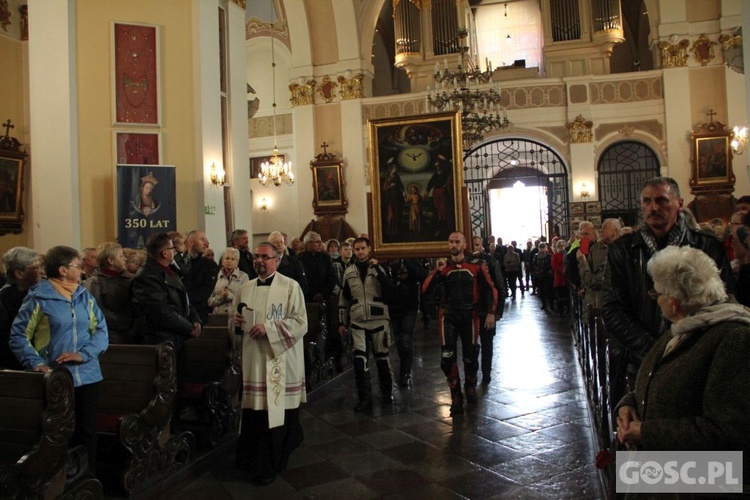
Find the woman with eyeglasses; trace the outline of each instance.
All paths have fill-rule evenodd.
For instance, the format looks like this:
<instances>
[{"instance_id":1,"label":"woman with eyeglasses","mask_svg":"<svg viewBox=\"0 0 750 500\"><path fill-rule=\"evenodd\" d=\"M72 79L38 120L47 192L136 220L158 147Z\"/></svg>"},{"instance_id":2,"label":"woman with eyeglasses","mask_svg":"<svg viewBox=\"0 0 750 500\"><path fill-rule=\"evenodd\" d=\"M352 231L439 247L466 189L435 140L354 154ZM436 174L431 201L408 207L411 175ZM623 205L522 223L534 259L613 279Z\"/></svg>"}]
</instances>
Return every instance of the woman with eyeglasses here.
<instances>
[{"instance_id":1,"label":"woman with eyeglasses","mask_svg":"<svg viewBox=\"0 0 750 500\"><path fill-rule=\"evenodd\" d=\"M88 453L88 461L92 474L96 469L96 409L99 397L100 382L103 378L98 359L109 345L106 321L93 296L80 284L81 270L81 260L77 250L64 246L57 246L49 250L45 257L45 269L47 278L29 291L13 323L10 341L10 347L24 368L36 371L45 372L57 367L64 367L70 371L73 379L75 402L75 429L71 439L71 446L84 445Z\"/></svg>"},{"instance_id":2,"label":"woman with eyeglasses","mask_svg":"<svg viewBox=\"0 0 750 500\"><path fill-rule=\"evenodd\" d=\"M728 297L720 273L712 259L700 250L689 247L669 246L653 255L646 267L655 284L649 294L672 325L666 334L661 336L642 362L637 377L634 390L622 399L617 408L618 439L627 447L645 450L709 450L750 451L750 435L746 430L750 406L750 371L746 368L750 353L750 310Z\"/></svg>"},{"instance_id":3,"label":"woman with eyeglasses","mask_svg":"<svg viewBox=\"0 0 750 500\"><path fill-rule=\"evenodd\" d=\"M229 313L235 297L239 292L243 284L249 281L249 276L238 268L240 256L238 249L231 247L226 248L221 257L221 268L219 269L217 278L212 295L208 298L208 304L214 313Z\"/></svg>"}]
</instances>

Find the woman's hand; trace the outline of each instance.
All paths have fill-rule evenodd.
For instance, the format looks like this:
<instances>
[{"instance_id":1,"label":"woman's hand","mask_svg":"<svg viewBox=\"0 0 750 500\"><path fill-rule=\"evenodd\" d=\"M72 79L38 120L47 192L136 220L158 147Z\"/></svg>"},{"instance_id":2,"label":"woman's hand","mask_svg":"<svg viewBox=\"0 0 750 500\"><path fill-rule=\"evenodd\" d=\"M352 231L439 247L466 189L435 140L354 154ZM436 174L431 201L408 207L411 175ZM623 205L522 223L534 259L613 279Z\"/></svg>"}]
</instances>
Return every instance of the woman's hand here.
<instances>
[{"instance_id":1,"label":"woman's hand","mask_svg":"<svg viewBox=\"0 0 750 500\"><path fill-rule=\"evenodd\" d=\"M82 363L84 358L78 353L68 352L64 352L57 357L55 361L60 364L71 362L72 363Z\"/></svg>"},{"instance_id":2,"label":"woman's hand","mask_svg":"<svg viewBox=\"0 0 750 500\"><path fill-rule=\"evenodd\" d=\"M618 428L617 430L618 440L627 447L633 444L639 444L641 440L641 421L635 408L628 406L621 406L618 412L617 422Z\"/></svg>"}]
</instances>

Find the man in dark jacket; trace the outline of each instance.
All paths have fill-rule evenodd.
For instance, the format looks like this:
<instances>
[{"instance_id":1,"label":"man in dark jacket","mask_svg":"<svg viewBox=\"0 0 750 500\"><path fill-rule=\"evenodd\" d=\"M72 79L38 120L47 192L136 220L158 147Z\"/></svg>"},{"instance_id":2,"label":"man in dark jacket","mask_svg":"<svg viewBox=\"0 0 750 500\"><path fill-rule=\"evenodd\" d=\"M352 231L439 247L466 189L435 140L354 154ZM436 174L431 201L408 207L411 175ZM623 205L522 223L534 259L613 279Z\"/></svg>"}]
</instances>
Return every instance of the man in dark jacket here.
<instances>
[{"instance_id":1,"label":"man in dark jacket","mask_svg":"<svg viewBox=\"0 0 750 500\"><path fill-rule=\"evenodd\" d=\"M303 266L295 257L290 256L287 250L283 233L276 231L272 231L268 236L267 241L274 245L279 253L279 260L277 268L277 272L293 279L299 284L304 295L307 295L308 285L307 280Z\"/></svg>"},{"instance_id":2,"label":"man in dark jacket","mask_svg":"<svg viewBox=\"0 0 750 500\"><path fill-rule=\"evenodd\" d=\"M398 385L403 388L410 386L412 381L412 369L414 352L413 339L421 292L421 284L428 274L426 268L416 259L395 259L386 264L385 268L393 285L391 296L387 298L392 332L395 340L400 362Z\"/></svg>"},{"instance_id":3,"label":"man in dark jacket","mask_svg":"<svg viewBox=\"0 0 750 500\"><path fill-rule=\"evenodd\" d=\"M609 247L603 284L602 317L608 334L616 340L626 351L620 354L629 374L634 376L642 359L665 330L664 319L656 301L649 298L648 292L653 286L653 282L647 272L647 262L653 254L669 245L688 246L702 250L715 261L730 294L734 287L730 264L721 241L713 235L689 227L683 210L679 187L674 179L667 177L656 177L647 181L642 189L641 198L643 221L636 231L620 238ZM620 374L610 373L618 385L612 400L617 401L625 391L625 374L620 369Z\"/></svg>"},{"instance_id":4,"label":"man in dark jacket","mask_svg":"<svg viewBox=\"0 0 750 500\"><path fill-rule=\"evenodd\" d=\"M209 311L208 300L213 292L218 275L219 267L213 260L203 258L203 254L209 249L209 243L204 232L197 230L193 230L188 235L186 241L188 257L182 277L184 284L187 289L190 302L197 312L203 325L207 324Z\"/></svg>"},{"instance_id":5,"label":"man in dark jacket","mask_svg":"<svg viewBox=\"0 0 750 500\"><path fill-rule=\"evenodd\" d=\"M498 293L498 305L495 315L496 320L502 318L506 298L505 281L501 266L494 257L483 248L481 236L475 235L472 240L473 244L473 256L486 264ZM486 328L485 325L486 314L480 314L479 331L481 355L482 385L486 387L491 381L492 362L494 347L494 337L496 334L496 327Z\"/></svg>"},{"instance_id":6,"label":"man in dark jacket","mask_svg":"<svg viewBox=\"0 0 750 500\"><path fill-rule=\"evenodd\" d=\"M317 232L311 231L304 236L305 251L299 253L297 257L304 269L307 278L308 290L304 292L306 301L311 302L321 302L328 299L331 295L333 290L336 285L336 277L332 261L329 255L323 251L322 240L321 236Z\"/></svg>"},{"instance_id":7,"label":"man in dark jacket","mask_svg":"<svg viewBox=\"0 0 750 500\"><path fill-rule=\"evenodd\" d=\"M254 271L252 253L249 248L249 239L248 232L243 229L235 229L231 235L231 246L239 251L239 261L238 266L240 270L248 274L249 278L253 279L257 277L257 273Z\"/></svg>"},{"instance_id":8,"label":"man in dark jacket","mask_svg":"<svg viewBox=\"0 0 750 500\"><path fill-rule=\"evenodd\" d=\"M186 366L185 340L201 334L201 323L198 314L190 304L187 290L174 267L169 266L173 262L174 247L167 233L157 233L150 237L146 246L148 256L146 264L139 269L131 284L131 296L137 313L140 330L143 334L146 343L153 344L165 341L174 342L177 361L177 379L178 391L184 386L184 377Z\"/></svg>"}]
</instances>

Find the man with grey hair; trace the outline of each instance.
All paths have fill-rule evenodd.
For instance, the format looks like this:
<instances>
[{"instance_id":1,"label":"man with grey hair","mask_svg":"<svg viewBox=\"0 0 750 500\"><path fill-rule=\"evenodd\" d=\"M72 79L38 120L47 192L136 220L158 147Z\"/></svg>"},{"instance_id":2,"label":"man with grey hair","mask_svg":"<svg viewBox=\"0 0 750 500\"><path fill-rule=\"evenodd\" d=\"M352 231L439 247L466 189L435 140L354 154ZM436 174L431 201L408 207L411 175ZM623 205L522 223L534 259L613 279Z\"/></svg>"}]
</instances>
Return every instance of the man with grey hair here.
<instances>
[{"instance_id":1,"label":"man with grey hair","mask_svg":"<svg viewBox=\"0 0 750 500\"><path fill-rule=\"evenodd\" d=\"M665 330L664 319L656 301L649 299L648 292L653 286L653 282L647 271L647 263L653 254L668 246L688 246L702 250L715 261L729 293L733 292L734 284L728 257L721 241L713 235L701 232L690 227L683 212L683 201L676 181L668 177L655 177L645 182L641 194L641 206L643 221L633 233L621 237L609 247L603 282L602 305L602 318L606 327L607 334L614 338L625 351L619 353L629 375L634 376L641 361ZM613 367L611 375L618 385L612 400L616 400L624 394L626 380L622 368Z\"/></svg>"},{"instance_id":2,"label":"man with grey hair","mask_svg":"<svg viewBox=\"0 0 750 500\"><path fill-rule=\"evenodd\" d=\"M98 269L97 254L97 249L89 247L83 249L81 253L82 257L81 261L82 269L81 282L85 281L85 280L94 275L95 271Z\"/></svg>"},{"instance_id":3,"label":"man with grey hair","mask_svg":"<svg viewBox=\"0 0 750 500\"><path fill-rule=\"evenodd\" d=\"M277 268L277 272L291 278L297 282L302 290L303 294L307 294L308 284L304 268L297 258L288 254L284 234L278 231L274 231L269 233L267 241L274 245L279 253L279 260Z\"/></svg>"},{"instance_id":4,"label":"man with grey hair","mask_svg":"<svg viewBox=\"0 0 750 500\"><path fill-rule=\"evenodd\" d=\"M591 243L587 252L582 252L580 248L576 251L576 256L580 278L581 288L584 292L584 304L583 313L584 321L588 321L589 315L589 305L598 311L601 306L601 293L609 246L619 238L619 231L622 225L618 219L611 218L605 220L602 225L601 236L597 241Z\"/></svg>"},{"instance_id":5,"label":"man with grey hair","mask_svg":"<svg viewBox=\"0 0 750 500\"><path fill-rule=\"evenodd\" d=\"M12 324L30 288L38 283L42 276L38 252L25 247L13 247L3 255L3 262L8 282L0 290L0 369L24 369L8 346Z\"/></svg>"},{"instance_id":6,"label":"man with grey hair","mask_svg":"<svg viewBox=\"0 0 750 500\"><path fill-rule=\"evenodd\" d=\"M336 277L331 258L323 250L322 239L320 234L314 231L310 231L304 235L305 251L299 253L297 258L303 266L308 283L308 289L305 295L306 301L321 302L328 299L336 285Z\"/></svg>"},{"instance_id":7,"label":"man with grey hair","mask_svg":"<svg viewBox=\"0 0 750 500\"><path fill-rule=\"evenodd\" d=\"M247 274L251 280L257 276L254 270L252 255L249 248L249 236L247 231L243 229L236 229L231 233L230 242L231 246L239 251L239 261L238 265L239 269Z\"/></svg>"}]
</instances>

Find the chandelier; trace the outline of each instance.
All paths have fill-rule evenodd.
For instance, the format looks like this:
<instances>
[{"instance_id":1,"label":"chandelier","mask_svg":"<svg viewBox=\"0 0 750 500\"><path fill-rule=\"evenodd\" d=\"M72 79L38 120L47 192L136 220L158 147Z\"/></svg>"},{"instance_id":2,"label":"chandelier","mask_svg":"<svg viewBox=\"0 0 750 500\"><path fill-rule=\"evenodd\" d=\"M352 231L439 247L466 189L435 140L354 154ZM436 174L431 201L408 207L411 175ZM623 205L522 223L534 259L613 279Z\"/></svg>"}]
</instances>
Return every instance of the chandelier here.
<instances>
[{"instance_id":1,"label":"chandelier","mask_svg":"<svg viewBox=\"0 0 750 500\"><path fill-rule=\"evenodd\" d=\"M464 150L469 149L471 145L483 140L486 133L492 130L504 129L510 126L506 110L501 104L501 96L497 85L481 88L480 86L492 83L492 66L490 60L486 61L487 70L483 71L467 62L466 54L469 49L465 42L468 33L466 29L460 29L457 34L459 41L459 63L456 70L449 69L446 58L442 67L436 62L433 78L436 86L427 88L427 102L432 109L440 111L455 109L461 109L462 139Z\"/></svg>"},{"instance_id":2,"label":"chandelier","mask_svg":"<svg viewBox=\"0 0 750 500\"><path fill-rule=\"evenodd\" d=\"M273 113L273 130L274 144L273 153L269 160L261 164L258 177L262 185L267 186L270 182L277 187L284 183L290 186L294 183L294 175L292 171L292 163L284 160L279 154L277 143L276 116L276 97L275 60L273 34L271 36L272 73L273 93L273 101L272 105ZM271 29L273 31L274 24L272 22Z\"/></svg>"}]
</instances>

